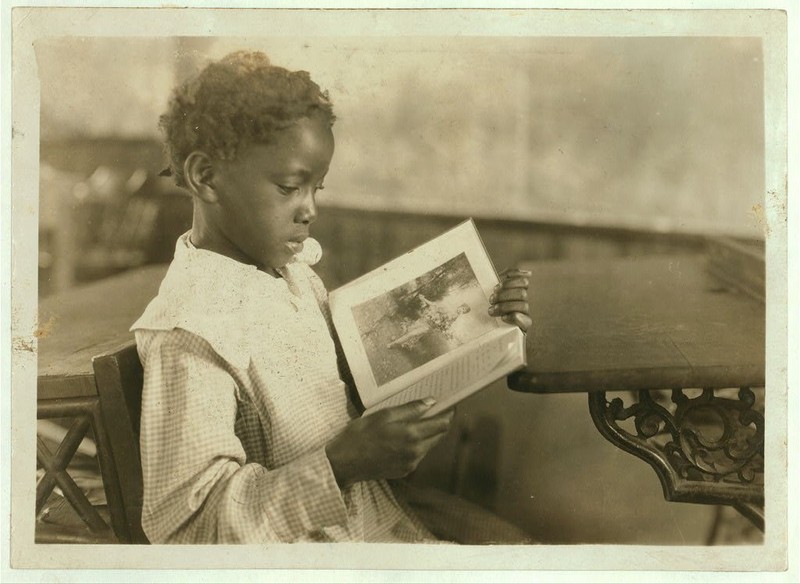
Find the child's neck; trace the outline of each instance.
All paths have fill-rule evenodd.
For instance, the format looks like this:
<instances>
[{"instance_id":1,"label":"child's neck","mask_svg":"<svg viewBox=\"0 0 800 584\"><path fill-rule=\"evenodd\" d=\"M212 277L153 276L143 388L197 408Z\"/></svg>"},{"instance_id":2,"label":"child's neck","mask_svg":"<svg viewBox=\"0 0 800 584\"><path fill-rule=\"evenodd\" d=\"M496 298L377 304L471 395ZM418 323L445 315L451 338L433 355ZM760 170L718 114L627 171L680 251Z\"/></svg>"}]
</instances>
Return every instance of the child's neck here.
<instances>
[{"instance_id":1,"label":"child's neck","mask_svg":"<svg viewBox=\"0 0 800 584\"><path fill-rule=\"evenodd\" d=\"M193 247L222 255L240 263L254 266L259 270L275 278L283 278L282 270L269 266L262 266L244 254L237 251L233 246L229 245L215 237L209 236L208 230L198 229L194 224L189 235L189 242Z\"/></svg>"}]
</instances>

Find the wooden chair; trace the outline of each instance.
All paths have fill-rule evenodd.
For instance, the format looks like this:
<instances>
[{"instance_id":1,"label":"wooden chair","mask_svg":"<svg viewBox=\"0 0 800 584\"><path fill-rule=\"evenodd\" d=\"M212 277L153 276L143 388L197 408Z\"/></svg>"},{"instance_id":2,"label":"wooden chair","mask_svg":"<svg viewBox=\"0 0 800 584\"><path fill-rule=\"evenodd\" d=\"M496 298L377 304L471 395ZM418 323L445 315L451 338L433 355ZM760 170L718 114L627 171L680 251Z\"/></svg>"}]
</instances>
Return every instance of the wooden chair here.
<instances>
[{"instance_id":1,"label":"wooden chair","mask_svg":"<svg viewBox=\"0 0 800 584\"><path fill-rule=\"evenodd\" d=\"M143 375L143 370L136 348L135 341L131 340L118 348L93 358L93 364L101 411L110 445L113 471L106 474L105 484L112 526L120 543L149 544L141 526L143 492L141 463L139 447L139 436Z\"/></svg>"}]
</instances>

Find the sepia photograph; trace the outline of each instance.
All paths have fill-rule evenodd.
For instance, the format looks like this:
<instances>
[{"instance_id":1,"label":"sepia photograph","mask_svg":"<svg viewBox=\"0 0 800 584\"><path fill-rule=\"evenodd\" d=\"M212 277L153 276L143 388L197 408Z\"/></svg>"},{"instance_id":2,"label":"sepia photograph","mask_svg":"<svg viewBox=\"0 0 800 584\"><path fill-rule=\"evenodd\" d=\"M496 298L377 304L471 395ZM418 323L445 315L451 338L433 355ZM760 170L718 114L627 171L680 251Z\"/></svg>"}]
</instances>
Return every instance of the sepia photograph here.
<instances>
[{"instance_id":1,"label":"sepia photograph","mask_svg":"<svg viewBox=\"0 0 800 584\"><path fill-rule=\"evenodd\" d=\"M406 570L661 570L766 572L786 570L791 523L791 397L788 387L790 258L798 246L789 235L789 68L786 9L610 9L361 7L31 6L5 7L10 54L7 167L10 317L7 465L10 558L13 569ZM366 415L332 314L330 294L471 218L501 283L487 292L482 264L453 251L347 306L376 385L383 387L502 326L512 325L525 365L435 415L423 416L433 400L421 399Z\"/></svg>"},{"instance_id":2,"label":"sepia photograph","mask_svg":"<svg viewBox=\"0 0 800 584\"><path fill-rule=\"evenodd\" d=\"M362 340L377 386L382 385L486 333L497 326L493 317L488 314L489 301L483 291L465 253L461 254L403 285L352 308L353 317Z\"/></svg>"}]
</instances>

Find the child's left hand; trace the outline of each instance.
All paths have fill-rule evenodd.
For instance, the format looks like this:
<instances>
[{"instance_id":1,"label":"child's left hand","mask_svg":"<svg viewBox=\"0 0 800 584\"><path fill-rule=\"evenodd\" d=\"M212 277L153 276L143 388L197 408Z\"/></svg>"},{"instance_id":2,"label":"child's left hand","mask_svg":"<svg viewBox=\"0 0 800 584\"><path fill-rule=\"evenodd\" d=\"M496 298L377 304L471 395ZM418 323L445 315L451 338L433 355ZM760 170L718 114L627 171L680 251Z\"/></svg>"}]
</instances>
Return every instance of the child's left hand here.
<instances>
[{"instance_id":1,"label":"child's left hand","mask_svg":"<svg viewBox=\"0 0 800 584\"><path fill-rule=\"evenodd\" d=\"M500 282L489 299L490 303L489 314L493 316L500 316L504 322L517 325L525 333L532 324L529 312L528 295L527 290L531 273L530 271L511 268L504 271L499 275Z\"/></svg>"}]
</instances>

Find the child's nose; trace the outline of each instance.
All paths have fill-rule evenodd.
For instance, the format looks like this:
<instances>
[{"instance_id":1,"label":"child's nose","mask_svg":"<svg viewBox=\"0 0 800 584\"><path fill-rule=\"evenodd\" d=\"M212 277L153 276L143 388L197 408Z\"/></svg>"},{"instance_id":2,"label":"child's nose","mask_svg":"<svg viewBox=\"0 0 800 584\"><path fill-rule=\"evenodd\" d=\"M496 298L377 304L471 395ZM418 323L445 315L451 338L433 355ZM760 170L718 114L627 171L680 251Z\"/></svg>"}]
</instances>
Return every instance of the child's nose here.
<instances>
[{"instance_id":1,"label":"child's nose","mask_svg":"<svg viewBox=\"0 0 800 584\"><path fill-rule=\"evenodd\" d=\"M317 216L317 210L314 192L308 192L302 197L297 216L298 222L308 224L313 223Z\"/></svg>"}]
</instances>

